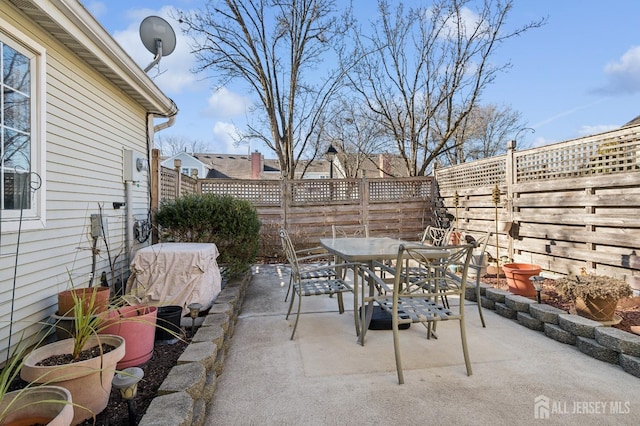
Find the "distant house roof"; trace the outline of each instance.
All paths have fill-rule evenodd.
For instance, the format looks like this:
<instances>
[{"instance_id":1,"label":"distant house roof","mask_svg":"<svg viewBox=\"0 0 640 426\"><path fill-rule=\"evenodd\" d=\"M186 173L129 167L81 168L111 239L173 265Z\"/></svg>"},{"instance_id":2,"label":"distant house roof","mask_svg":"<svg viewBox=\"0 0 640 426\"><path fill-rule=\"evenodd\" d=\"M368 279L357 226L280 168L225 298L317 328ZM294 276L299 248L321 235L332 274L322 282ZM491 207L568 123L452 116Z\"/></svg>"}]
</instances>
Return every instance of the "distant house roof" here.
<instances>
[{"instance_id":1,"label":"distant house roof","mask_svg":"<svg viewBox=\"0 0 640 426\"><path fill-rule=\"evenodd\" d=\"M636 125L640 125L640 116L638 116L636 117L627 123L620 127L623 127L621 128L634 126Z\"/></svg>"},{"instance_id":2,"label":"distant house roof","mask_svg":"<svg viewBox=\"0 0 640 426\"><path fill-rule=\"evenodd\" d=\"M202 153L194 153L192 156L202 162L208 167L209 171L206 178L237 179L252 179L252 163L250 155ZM279 179L279 174L280 168L277 160L269 159L265 159L258 153L253 153L261 156L262 168L261 172L267 172L267 175L262 175L262 178L268 178L272 175L278 175L273 178Z\"/></svg>"}]
</instances>

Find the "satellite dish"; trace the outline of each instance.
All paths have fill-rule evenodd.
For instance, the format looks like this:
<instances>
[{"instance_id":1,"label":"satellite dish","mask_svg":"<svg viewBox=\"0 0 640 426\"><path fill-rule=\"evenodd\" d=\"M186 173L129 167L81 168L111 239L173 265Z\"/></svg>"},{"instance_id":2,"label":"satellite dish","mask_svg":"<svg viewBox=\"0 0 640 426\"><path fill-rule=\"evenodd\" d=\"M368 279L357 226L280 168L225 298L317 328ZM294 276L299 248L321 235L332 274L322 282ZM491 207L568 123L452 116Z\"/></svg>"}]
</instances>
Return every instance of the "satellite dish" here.
<instances>
[{"instance_id":1,"label":"satellite dish","mask_svg":"<svg viewBox=\"0 0 640 426\"><path fill-rule=\"evenodd\" d=\"M170 24L163 19L157 16L147 16L141 23L139 31L143 44L149 51L155 55L153 62L146 67L144 71L148 71L159 62L162 57L170 55L174 51L176 44L176 36Z\"/></svg>"}]
</instances>

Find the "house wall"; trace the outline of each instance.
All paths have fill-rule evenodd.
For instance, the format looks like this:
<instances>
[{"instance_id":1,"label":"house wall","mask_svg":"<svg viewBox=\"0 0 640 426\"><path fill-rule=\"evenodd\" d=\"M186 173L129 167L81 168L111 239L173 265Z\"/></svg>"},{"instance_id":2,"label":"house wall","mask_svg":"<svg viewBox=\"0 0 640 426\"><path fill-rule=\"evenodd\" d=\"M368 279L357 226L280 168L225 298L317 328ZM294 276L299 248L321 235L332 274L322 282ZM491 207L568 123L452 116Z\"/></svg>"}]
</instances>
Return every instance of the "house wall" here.
<instances>
[{"instance_id":1,"label":"house wall","mask_svg":"<svg viewBox=\"0 0 640 426\"><path fill-rule=\"evenodd\" d=\"M44 154L46 165L46 223L45 228L8 233L3 226L0 253L0 356L4 359L8 344L10 316L13 310L12 345L16 343L21 331L27 329L27 335L38 326L35 322L45 320L56 310L57 293L70 287L69 273L75 286L87 286L92 266L91 215L102 212L106 217L109 251L126 280L128 257L125 252L125 208L114 209L113 202L125 203L125 185L123 181L123 149L132 149L147 156L145 110L30 20L3 1L0 5L1 16L12 25L46 48L46 150ZM149 203L146 173L143 180L132 185L132 211L135 219L146 219ZM99 241L94 285L99 285L99 274L110 266L104 241ZM133 245L134 250L147 243Z\"/></svg>"},{"instance_id":2,"label":"house wall","mask_svg":"<svg viewBox=\"0 0 640 426\"><path fill-rule=\"evenodd\" d=\"M208 170L203 163L194 158L190 155L185 153L181 153L161 162L162 166L167 168L174 169L174 160L178 158L181 162L181 169L188 168L189 170L194 169L198 169L198 178L205 178L208 172ZM191 176L191 172L187 175Z\"/></svg>"}]
</instances>

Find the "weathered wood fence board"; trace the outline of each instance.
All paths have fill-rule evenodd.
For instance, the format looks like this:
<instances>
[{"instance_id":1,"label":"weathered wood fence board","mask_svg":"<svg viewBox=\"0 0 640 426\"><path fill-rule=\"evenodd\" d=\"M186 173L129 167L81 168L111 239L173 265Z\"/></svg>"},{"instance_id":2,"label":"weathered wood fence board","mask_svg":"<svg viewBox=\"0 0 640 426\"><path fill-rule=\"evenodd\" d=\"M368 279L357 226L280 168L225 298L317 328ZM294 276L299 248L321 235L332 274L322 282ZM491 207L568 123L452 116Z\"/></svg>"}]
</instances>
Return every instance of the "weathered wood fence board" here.
<instances>
[{"instance_id":1,"label":"weathered wood fence board","mask_svg":"<svg viewBox=\"0 0 640 426\"><path fill-rule=\"evenodd\" d=\"M255 206L262 225L260 257L281 257L281 247L278 231L282 226L287 228L295 245L300 248L317 246L320 238L331 237L331 224L342 226L368 224L371 235L382 235L414 240L433 219L435 202L434 177L367 179L310 179L290 181L268 180L194 179L180 174L176 171L160 167L159 156L156 151L151 169L154 176L159 176L157 185L153 190L159 200L172 200L179 194L190 192L230 195L250 201ZM157 208L157 202L152 208Z\"/></svg>"},{"instance_id":2,"label":"weathered wood fence board","mask_svg":"<svg viewBox=\"0 0 640 426\"><path fill-rule=\"evenodd\" d=\"M455 214L454 193L458 193L457 217L461 227L475 230L484 229L495 231L496 209L499 221L513 221L519 225L517 239L500 232L497 251L493 236L488 248L489 254L507 255L516 261L539 264L549 273L563 274L580 272L583 268L588 272L618 276L627 280L635 288L640 289L640 200L640 127L633 127L557 144L518 152L511 148L506 155L438 170L436 176L441 195L449 212ZM493 201L492 193L496 185L500 191L500 200L497 206Z\"/></svg>"}]
</instances>

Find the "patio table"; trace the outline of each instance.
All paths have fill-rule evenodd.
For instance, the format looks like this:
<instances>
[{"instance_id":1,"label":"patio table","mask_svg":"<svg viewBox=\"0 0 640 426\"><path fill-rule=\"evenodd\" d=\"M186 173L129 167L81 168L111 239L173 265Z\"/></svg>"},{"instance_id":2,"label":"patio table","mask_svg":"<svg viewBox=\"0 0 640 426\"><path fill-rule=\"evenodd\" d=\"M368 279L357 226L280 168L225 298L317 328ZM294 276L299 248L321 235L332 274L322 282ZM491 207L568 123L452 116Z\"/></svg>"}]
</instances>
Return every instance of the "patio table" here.
<instances>
[{"instance_id":1,"label":"patio table","mask_svg":"<svg viewBox=\"0 0 640 426\"><path fill-rule=\"evenodd\" d=\"M320 238L320 244L330 253L349 263L353 263L354 287L354 319L359 343L364 346L364 339L365 329L370 322L373 311L373 298L374 286L370 284L368 298L364 294L364 282L362 291L359 290L358 275L358 263L365 264L373 271L375 261L395 260L398 255L399 245L412 246L425 246L420 243L405 241L387 237L351 237L349 238ZM434 250L436 256L439 250ZM368 302L367 308L363 307Z\"/></svg>"}]
</instances>

